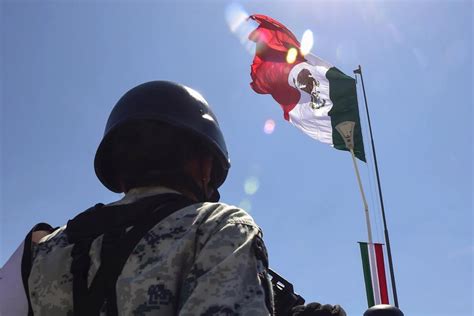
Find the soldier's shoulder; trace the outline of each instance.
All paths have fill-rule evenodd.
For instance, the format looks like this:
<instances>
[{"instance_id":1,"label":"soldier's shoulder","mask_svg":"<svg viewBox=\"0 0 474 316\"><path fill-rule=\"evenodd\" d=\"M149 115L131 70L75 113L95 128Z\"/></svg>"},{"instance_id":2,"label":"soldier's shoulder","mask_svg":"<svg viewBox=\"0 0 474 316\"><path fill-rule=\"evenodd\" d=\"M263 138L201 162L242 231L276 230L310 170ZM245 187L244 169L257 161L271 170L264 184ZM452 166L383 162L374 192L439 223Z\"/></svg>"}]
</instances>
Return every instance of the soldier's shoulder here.
<instances>
[{"instance_id":1,"label":"soldier's shoulder","mask_svg":"<svg viewBox=\"0 0 474 316\"><path fill-rule=\"evenodd\" d=\"M207 202L198 206L197 210L199 215L202 219L203 224L210 223L214 224L218 224L219 226L229 224L242 224L257 227L258 229L258 226L250 214L243 209L233 205L220 202L210 203L212 202Z\"/></svg>"},{"instance_id":2,"label":"soldier's shoulder","mask_svg":"<svg viewBox=\"0 0 474 316\"><path fill-rule=\"evenodd\" d=\"M60 238L65 236L65 232L67 225L63 225L65 226L58 227L54 229L51 233L43 237L39 240L39 243L44 243L49 242L60 239Z\"/></svg>"},{"instance_id":3,"label":"soldier's shoulder","mask_svg":"<svg viewBox=\"0 0 474 316\"><path fill-rule=\"evenodd\" d=\"M49 253L55 248L61 248L69 245L67 236L65 232L66 228L66 225L58 228L49 234L40 239L35 245L36 251L40 253L43 252Z\"/></svg>"}]
</instances>

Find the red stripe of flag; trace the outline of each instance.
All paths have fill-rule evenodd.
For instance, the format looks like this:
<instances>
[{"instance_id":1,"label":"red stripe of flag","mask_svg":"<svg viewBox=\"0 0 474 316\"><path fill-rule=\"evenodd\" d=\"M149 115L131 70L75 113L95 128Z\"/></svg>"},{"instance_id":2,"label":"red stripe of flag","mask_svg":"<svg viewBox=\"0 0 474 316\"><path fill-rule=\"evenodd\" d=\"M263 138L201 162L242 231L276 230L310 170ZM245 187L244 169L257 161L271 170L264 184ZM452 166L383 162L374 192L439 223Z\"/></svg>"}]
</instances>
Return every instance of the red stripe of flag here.
<instances>
[{"instance_id":1,"label":"red stripe of flag","mask_svg":"<svg viewBox=\"0 0 474 316\"><path fill-rule=\"evenodd\" d=\"M376 259L377 268L379 283L381 299L381 303L384 304L389 304L387 286L385 271L384 262L383 251L382 244L374 244L375 247Z\"/></svg>"},{"instance_id":2,"label":"red stripe of flag","mask_svg":"<svg viewBox=\"0 0 474 316\"><path fill-rule=\"evenodd\" d=\"M252 89L259 94L271 94L274 99L279 103L283 110L285 119L289 120L289 113L296 105L300 98L300 93L297 88L291 87L288 83L288 79L291 69L297 64L305 61L304 57L299 53L300 44L292 32L287 29L283 24L267 16L261 15L253 15L248 18L255 20L259 25L249 36L249 40L256 42L256 53L251 67ZM287 63L286 58L289 49L296 48L298 51L297 60L291 64Z\"/></svg>"}]
</instances>

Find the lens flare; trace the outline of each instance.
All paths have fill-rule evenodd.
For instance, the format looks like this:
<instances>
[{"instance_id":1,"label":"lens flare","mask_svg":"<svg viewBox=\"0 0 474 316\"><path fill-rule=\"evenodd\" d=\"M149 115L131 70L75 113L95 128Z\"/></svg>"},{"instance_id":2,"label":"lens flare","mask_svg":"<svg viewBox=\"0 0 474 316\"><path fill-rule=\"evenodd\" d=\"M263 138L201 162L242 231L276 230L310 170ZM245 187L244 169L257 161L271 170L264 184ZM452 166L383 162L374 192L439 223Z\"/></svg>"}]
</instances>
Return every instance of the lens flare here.
<instances>
[{"instance_id":1,"label":"lens flare","mask_svg":"<svg viewBox=\"0 0 474 316\"><path fill-rule=\"evenodd\" d=\"M275 126L276 125L274 120L270 119L267 119L264 125L264 133L268 134L272 134L274 132Z\"/></svg>"},{"instance_id":2,"label":"lens flare","mask_svg":"<svg viewBox=\"0 0 474 316\"><path fill-rule=\"evenodd\" d=\"M286 58L287 63L292 64L295 62L297 57L298 53L297 49L292 47L288 50Z\"/></svg>"},{"instance_id":3,"label":"lens flare","mask_svg":"<svg viewBox=\"0 0 474 316\"><path fill-rule=\"evenodd\" d=\"M255 52L255 43L249 40L248 37L251 32L257 28L258 23L253 20L248 19L249 15L240 4L232 3L226 7L226 20L230 30L237 37L241 43L249 53L253 55Z\"/></svg>"},{"instance_id":4,"label":"lens flare","mask_svg":"<svg viewBox=\"0 0 474 316\"><path fill-rule=\"evenodd\" d=\"M243 9L241 5L235 3L231 3L226 9L226 19L230 29L232 32L236 32L239 27L244 23L249 16L247 12Z\"/></svg>"},{"instance_id":5,"label":"lens flare","mask_svg":"<svg viewBox=\"0 0 474 316\"><path fill-rule=\"evenodd\" d=\"M309 53L311 50L313 46L314 42L313 33L311 30L307 29L303 34L301 42L301 47L300 49L301 53L303 56Z\"/></svg>"},{"instance_id":6,"label":"lens flare","mask_svg":"<svg viewBox=\"0 0 474 316\"><path fill-rule=\"evenodd\" d=\"M252 195L256 193L258 191L259 187L259 181L257 177L252 176L247 178L244 184L244 190L247 195Z\"/></svg>"},{"instance_id":7,"label":"lens flare","mask_svg":"<svg viewBox=\"0 0 474 316\"><path fill-rule=\"evenodd\" d=\"M247 211L248 212L250 212L252 207L251 201L247 199L243 199L239 204L239 208L241 208Z\"/></svg>"}]
</instances>

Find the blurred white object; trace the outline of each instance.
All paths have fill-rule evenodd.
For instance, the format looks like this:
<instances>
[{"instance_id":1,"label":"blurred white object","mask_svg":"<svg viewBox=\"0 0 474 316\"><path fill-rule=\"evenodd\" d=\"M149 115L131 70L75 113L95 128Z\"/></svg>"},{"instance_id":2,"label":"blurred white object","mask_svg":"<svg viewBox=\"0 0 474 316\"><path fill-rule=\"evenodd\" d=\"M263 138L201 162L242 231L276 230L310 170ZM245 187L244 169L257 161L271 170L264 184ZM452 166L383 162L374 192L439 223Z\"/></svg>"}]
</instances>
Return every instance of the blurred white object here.
<instances>
[{"instance_id":1,"label":"blurred white object","mask_svg":"<svg viewBox=\"0 0 474 316\"><path fill-rule=\"evenodd\" d=\"M302 36L301 43L300 51L303 56L307 55L311 50L313 46L314 42L313 36L313 32L311 30L307 29L303 34Z\"/></svg>"},{"instance_id":2,"label":"blurred white object","mask_svg":"<svg viewBox=\"0 0 474 316\"><path fill-rule=\"evenodd\" d=\"M24 316L28 314L28 304L22 281L21 270L21 263L24 247L24 243L21 244L5 264L0 270L0 316Z\"/></svg>"}]
</instances>

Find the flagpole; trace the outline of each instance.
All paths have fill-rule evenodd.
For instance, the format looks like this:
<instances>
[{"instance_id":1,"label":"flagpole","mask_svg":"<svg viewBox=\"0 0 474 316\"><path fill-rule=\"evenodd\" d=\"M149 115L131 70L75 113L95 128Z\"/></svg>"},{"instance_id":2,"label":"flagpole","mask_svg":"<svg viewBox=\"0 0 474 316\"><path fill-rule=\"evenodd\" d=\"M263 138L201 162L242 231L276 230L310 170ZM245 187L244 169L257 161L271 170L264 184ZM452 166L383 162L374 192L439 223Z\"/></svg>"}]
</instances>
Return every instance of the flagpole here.
<instances>
[{"instance_id":1,"label":"flagpole","mask_svg":"<svg viewBox=\"0 0 474 316\"><path fill-rule=\"evenodd\" d=\"M381 205L381 209L384 227L384 233L387 249L387 255L389 263L389 267L391 279L393 297L394 299L394 303L397 308L399 307L396 286L393 264L389 236L384 207L382 192L379 173L375 148L372 131L367 99L361 66L359 65L358 69L354 70L354 74L359 74L361 79L362 86L365 104L366 112L368 123L374 161L378 188L379 197Z\"/></svg>"},{"instance_id":2,"label":"flagpole","mask_svg":"<svg viewBox=\"0 0 474 316\"><path fill-rule=\"evenodd\" d=\"M363 202L368 236L368 250L370 254L369 258L371 267L376 267L374 247L373 246L372 230L371 226L369 210L368 205L362 183L358 166L353 148L349 148L352 158L354 168L356 175L359 188ZM374 290L374 299L377 305L381 302L379 291L374 289L378 288L377 281L377 276L375 268L371 268L372 281L372 285Z\"/></svg>"},{"instance_id":3,"label":"flagpole","mask_svg":"<svg viewBox=\"0 0 474 316\"><path fill-rule=\"evenodd\" d=\"M343 139L347 149L350 151L356 176L360 191L363 202L368 236L368 246L370 265L372 268L370 270L372 281L372 285L373 289L378 288L377 279L376 265L375 258L375 251L373 245L372 230L371 226L369 210L368 205L362 183L359 170L354 151L354 140L353 136L356 123L352 121L345 121L340 123L335 127ZM376 304L380 304L380 292L375 290L374 291L374 300Z\"/></svg>"},{"instance_id":4,"label":"flagpole","mask_svg":"<svg viewBox=\"0 0 474 316\"><path fill-rule=\"evenodd\" d=\"M368 234L368 243L371 244L373 243L372 232L371 224L370 219L368 205L365 194L362 184L359 171L354 152L352 148L349 148L352 158L353 164L357 179L364 206L364 211L365 215Z\"/></svg>"}]
</instances>

